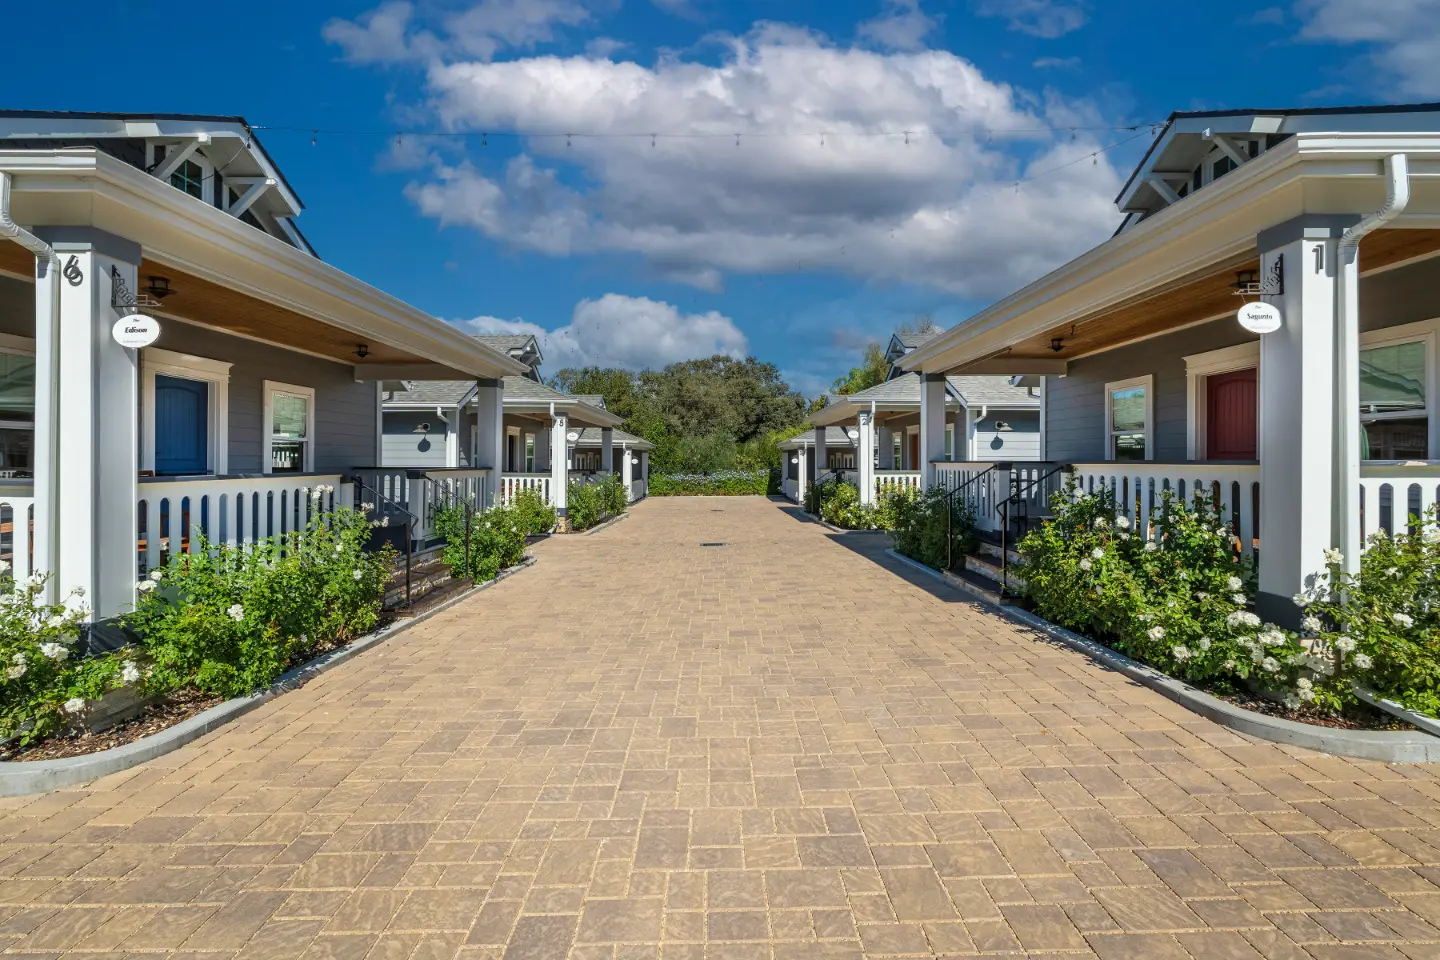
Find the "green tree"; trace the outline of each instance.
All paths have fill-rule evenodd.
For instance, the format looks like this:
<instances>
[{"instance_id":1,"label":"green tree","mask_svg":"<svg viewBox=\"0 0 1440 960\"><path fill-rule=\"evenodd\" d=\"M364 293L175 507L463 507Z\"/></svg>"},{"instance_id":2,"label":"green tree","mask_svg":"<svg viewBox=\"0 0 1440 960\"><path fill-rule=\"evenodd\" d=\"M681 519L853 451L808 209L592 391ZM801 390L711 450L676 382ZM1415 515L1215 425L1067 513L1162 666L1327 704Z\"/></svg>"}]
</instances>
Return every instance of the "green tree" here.
<instances>
[{"instance_id":1,"label":"green tree","mask_svg":"<svg viewBox=\"0 0 1440 960\"><path fill-rule=\"evenodd\" d=\"M880 344L871 342L865 346L860 366L849 369L847 374L834 381L832 388L836 393L844 395L853 394L885 382L887 378L890 366L884 349Z\"/></svg>"}]
</instances>

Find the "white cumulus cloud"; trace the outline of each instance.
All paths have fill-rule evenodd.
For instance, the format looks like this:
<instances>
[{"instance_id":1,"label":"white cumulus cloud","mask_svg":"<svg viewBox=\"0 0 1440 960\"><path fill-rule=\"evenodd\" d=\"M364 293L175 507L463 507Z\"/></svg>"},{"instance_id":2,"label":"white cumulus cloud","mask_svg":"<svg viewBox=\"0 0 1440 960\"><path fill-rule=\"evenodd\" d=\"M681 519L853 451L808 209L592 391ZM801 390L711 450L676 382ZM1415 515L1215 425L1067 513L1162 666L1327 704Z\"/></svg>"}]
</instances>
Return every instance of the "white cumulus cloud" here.
<instances>
[{"instance_id":1,"label":"white cumulus cloud","mask_svg":"<svg viewBox=\"0 0 1440 960\"><path fill-rule=\"evenodd\" d=\"M1082 27L1088 20L1087 5L1081 0L978 0L975 11L982 16L1006 18L1010 28L1035 36L1048 39L1057 38Z\"/></svg>"},{"instance_id":2,"label":"white cumulus cloud","mask_svg":"<svg viewBox=\"0 0 1440 960\"><path fill-rule=\"evenodd\" d=\"M1379 80L1385 92L1400 96L1426 98L1440 97L1440 0L1300 0L1293 10L1302 23L1300 37L1305 40L1348 45L1364 45L1372 48L1363 69L1365 76Z\"/></svg>"},{"instance_id":3,"label":"white cumulus cloud","mask_svg":"<svg viewBox=\"0 0 1440 960\"><path fill-rule=\"evenodd\" d=\"M884 0L884 11L875 18L861 23L858 28L858 35L881 46L901 50L915 50L923 48L925 38L937 24L936 19L928 15L921 9L920 0Z\"/></svg>"},{"instance_id":4,"label":"white cumulus cloud","mask_svg":"<svg viewBox=\"0 0 1440 960\"><path fill-rule=\"evenodd\" d=\"M1111 202L1120 180L1106 156L1090 156L1113 134L1067 133L1055 128L1100 122L1089 105L1025 93L985 77L975 65L947 51L886 52L838 45L798 28L761 24L745 37L732 38L718 63L667 55L652 66L588 56L433 62L426 73L430 105L440 126L451 131L512 129L605 133L596 137L533 137L508 161L435 155L428 173L409 184L406 193L422 212L446 226L470 227L513 247L556 256L621 253L637 256L658 276L718 290L726 273L838 272L869 281L923 283L973 297L1000 296L1109 236L1118 218ZM650 140L649 131L687 134Z\"/></svg>"},{"instance_id":5,"label":"white cumulus cloud","mask_svg":"<svg viewBox=\"0 0 1440 960\"><path fill-rule=\"evenodd\" d=\"M748 340L729 317L714 311L687 315L671 304L646 298L610 293L593 300L582 300L575 308L569 323L551 331L526 320L508 320L484 316L454 324L471 334L520 333L537 336L545 359L545 369L550 373L569 367L598 366L636 370L660 368L673 362L722 354L739 359L748 354Z\"/></svg>"},{"instance_id":6,"label":"white cumulus cloud","mask_svg":"<svg viewBox=\"0 0 1440 960\"><path fill-rule=\"evenodd\" d=\"M577 0L481 0L465 9L444 13L431 25L408 0L390 0L350 21L334 17L322 27L322 37L341 48L346 59L355 63L383 63L432 60L444 56L472 57L487 61L505 48L526 48L555 39L555 26L578 26L591 18L588 9Z\"/></svg>"}]
</instances>

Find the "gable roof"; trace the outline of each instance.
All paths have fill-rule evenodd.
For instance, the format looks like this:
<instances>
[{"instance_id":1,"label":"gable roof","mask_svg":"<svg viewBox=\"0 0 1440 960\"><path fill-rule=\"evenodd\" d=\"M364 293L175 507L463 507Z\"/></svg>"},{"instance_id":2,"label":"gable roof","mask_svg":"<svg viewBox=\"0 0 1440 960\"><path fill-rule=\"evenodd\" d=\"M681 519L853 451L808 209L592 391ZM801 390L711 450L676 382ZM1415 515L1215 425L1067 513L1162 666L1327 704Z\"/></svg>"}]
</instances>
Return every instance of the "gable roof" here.
<instances>
[{"instance_id":1,"label":"gable roof","mask_svg":"<svg viewBox=\"0 0 1440 960\"><path fill-rule=\"evenodd\" d=\"M623 444L635 449L650 451L655 450L655 444L617 428L612 431L612 444L617 446ZM601 428L587 426L579 430L580 437L576 446L601 446L603 442L602 432Z\"/></svg>"},{"instance_id":2,"label":"gable roof","mask_svg":"<svg viewBox=\"0 0 1440 960\"><path fill-rule=\"evenodd\" d=\"M536 338L529 334L478 334L473 336L478 340L502 352L518 351L523 352L531 345L536 343Z\"/></svg>"},{"instance_id":3,"label":"gable roof","mask_svg":"<svg viewBox=\"0 0 1440 960\"><path fill-rule=\"evenodd\" d=\"M1039 408L1040 402L1038 395L1032 395L1027 387L1011 385L1009 377L999 375L962 375L946 377L951 389L968 408L984 405L1006 408Z\"/></svg>"},{"instance_id":4,"label":"gable roof","mask_svg":"<svg viewBox=\"0 0 1440 960\"><path fill-rule=\"evenodd\" d=\"M603 395L574 395L576 399L591 405L602 409L606 409L605 401Z\"/></svg>"},{"instance_id":5,"label":"gable roof","mask_svg":"<svg viewBox=\"0 0 1440 960\"><path fill-rule=\"evenodd\" d=\"M825 441L827 449L834 447L855 447L855 442L850 439L844 427L828 426L825 430ZM815 432L813 428L795 437L781 442L777 446L781 449L791 450L801 448L814 446Z\"/></svg>"},{"instance_id":6,"label":"gable roof","mask_svg":"<svg viewBox=\"0 0 1440 960\"><path fill-rule=\"evenodd\" d=\"M827 406L813 415L823 421L847 417L859 408L874 404L878 407L899 408L919 408L922 389L920 373L904 372L890 380L854 394L829 396ZM1011 385L1008 377L1000 375L947 376L947 403L957 402L971 408L984 405L1012 409L1038 409L1040 400L1025 387Z\"/></svg>"},{"instance_id":7,"label":"gable roof","mask_svg":"<svg viewBox=\"0 0 1440 960\"><path fill-rule=\"evenodd\" d=\"M457 406L464 402L475 389L476 383L469 381L436 381L419 380L410 382L407 390L394 392L385 401L385 406Z\"/></svg>"}]
</instances>

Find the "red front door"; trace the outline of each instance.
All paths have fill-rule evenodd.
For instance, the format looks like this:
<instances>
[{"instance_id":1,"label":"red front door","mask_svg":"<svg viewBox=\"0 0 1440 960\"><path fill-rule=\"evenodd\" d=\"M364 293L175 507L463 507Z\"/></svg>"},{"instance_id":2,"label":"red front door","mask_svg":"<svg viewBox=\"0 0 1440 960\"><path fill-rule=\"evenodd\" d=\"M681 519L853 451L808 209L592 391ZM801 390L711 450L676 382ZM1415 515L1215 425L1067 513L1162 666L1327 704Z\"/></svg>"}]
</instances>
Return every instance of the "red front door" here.
<instances>
[{"instance_id":1,"label":"red front door","mask_svg":"<svg viewBox=\"0 0 1440 960\"><path fill-rule=\"evenodd\" d=\"M1213 460L1257 460L1257 372L1255 368L1243 370L1211 376L1206 379L1207 417L1207 435L1206 458Z\"/></svg>"},{"instance_id":2,"label":"red front door","mask_svg":"<svg viewBox=\"0 0 1440 960\"><path fill-rule=\"evenodd\" d=\"M919 433L910 435L909 439L910 443L910 470L918 470L922 469L919 461L920 457L919 450Z\"/></svg>"}]
</instances>

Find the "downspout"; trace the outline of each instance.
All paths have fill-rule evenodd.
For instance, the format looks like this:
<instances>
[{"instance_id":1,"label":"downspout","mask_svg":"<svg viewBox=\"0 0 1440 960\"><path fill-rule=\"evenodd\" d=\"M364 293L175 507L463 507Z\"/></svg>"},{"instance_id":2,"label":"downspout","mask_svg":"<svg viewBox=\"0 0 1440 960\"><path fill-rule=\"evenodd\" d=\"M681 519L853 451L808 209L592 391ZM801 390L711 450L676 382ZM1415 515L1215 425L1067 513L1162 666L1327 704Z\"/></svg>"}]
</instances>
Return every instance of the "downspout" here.
<instances>
[{"instance_id":1,"label":"downspout","mask_svg":"<svg viewBox=\"0 0 1440 960\"><path fill-rule=\"evenodd\" d=\"M1410 200L1410 184L1407 154L1394 154L1385 158L1384 164L1387 187L1386 202L1380 210L1365 217L1342 234L1337 247L1335 350L1336 390L1334 424L1336 449L1331 542L1343 552L1343 570L1351 574L1359 573L1361 542L1359 504L1361 447L1360 442L1358 260L1359 246L1364 237L1394 220L1404 212Z\"/></svg>"},{"instance_id":2,"label":"downspout","mask_svg":"<svg viewBox=\"0 0 1440 960\"><path fill-rule=\"evenodd\" d=\"M44 397L37 396L36 422L48 424L48 436L38 438L35 471L35 521L36 525L35 568L32 572L49 574L45 589L45 598L55 603L56 577L58 570L58 439L56 428L59 403L59 381L58 324L60 313L59 257L51 246L15 223L11 215L12 182L10 173L0 172L0 237L11 239L33 254L36 260L36 331L37 349L43 344L48 347L39 354L48 358L50 367L45 378L48 389ZM49 296L43 299L39 296L41 280L48 281Z\"/></svg>"}]
</instances>

